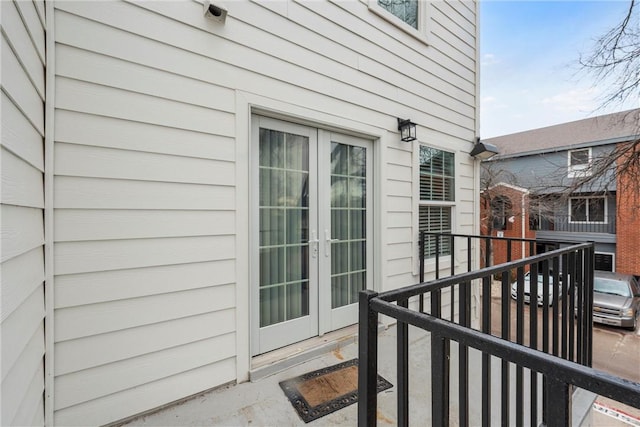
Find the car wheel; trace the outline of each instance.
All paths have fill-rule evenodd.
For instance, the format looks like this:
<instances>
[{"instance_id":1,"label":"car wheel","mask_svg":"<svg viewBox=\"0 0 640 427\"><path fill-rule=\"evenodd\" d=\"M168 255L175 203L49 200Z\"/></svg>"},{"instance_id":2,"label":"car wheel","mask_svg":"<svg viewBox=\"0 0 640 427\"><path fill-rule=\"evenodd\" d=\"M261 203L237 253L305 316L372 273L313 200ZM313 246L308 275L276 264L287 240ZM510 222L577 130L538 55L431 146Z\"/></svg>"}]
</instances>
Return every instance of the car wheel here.
<instances>
[{"instance_id":1,"label":"car wheel","mask_svg":"<svg viewBox=\"0 0 640 427\"><path fill-rule=\"evenodd\" d=\"M639 313L637 312L636 312L634 317L634 321L632 326L628 328L632 331L635 331L637 329L638 323L638 317Z\"/></svg>"}]
</instances>

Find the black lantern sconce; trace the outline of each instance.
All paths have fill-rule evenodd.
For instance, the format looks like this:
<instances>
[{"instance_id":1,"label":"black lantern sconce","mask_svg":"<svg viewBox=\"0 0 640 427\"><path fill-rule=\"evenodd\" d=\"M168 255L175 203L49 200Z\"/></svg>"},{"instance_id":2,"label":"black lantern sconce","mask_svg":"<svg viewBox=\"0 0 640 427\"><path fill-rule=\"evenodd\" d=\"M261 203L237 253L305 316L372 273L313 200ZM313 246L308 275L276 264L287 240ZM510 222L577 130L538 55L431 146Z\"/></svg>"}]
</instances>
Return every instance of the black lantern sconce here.
<instances>
[{"instance_id":1,"label":"black lantern sconce","mask_svg":"<svg viewBox=\"0 0 640 427\"><path fill-rule=\"evenodd\" d=\"M401 135L401 140L404 142L409 142L413 141L417 139L416 134L416 124L412 122L408 119L404 120L398 118L398 129Z\"/></svg>"}]
</instances>

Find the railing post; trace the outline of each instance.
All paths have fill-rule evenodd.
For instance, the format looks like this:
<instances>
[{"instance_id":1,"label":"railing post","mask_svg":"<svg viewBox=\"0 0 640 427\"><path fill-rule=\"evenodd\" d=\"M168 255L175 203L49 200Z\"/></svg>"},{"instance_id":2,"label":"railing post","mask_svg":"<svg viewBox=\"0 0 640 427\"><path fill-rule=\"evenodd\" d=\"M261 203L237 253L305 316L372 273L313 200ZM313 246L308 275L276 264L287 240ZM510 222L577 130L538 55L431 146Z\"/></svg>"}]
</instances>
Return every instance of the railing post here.
<instances>
[{"instance_id":1,"label":"railing post","mask_svg":"<svg viewBox=\"0 0 640 427\"><path fill-rule=\"evenodd\" d=\"M516 344L524 345L524 267L517 267L517 298L516 302L517 306L516 311ZM523 394L524 380L523 376L524 374L523 367L517 364L516 369L515 397L516 396L515 424L519 426L523 426L524 414L524 399Z\"/></svg>"},{"instance_id":2,"label":"railing post","mask_svg":"<svg viewBox=\"0 0 640 427\"><path fill-rule=\"evenodd\" d=\"M578 363L584 364L584 357L585 325L586 314L585 309L586 286L585 267L584 259L586 254L586 250L580 250L577 254L576 258L577 268L576 280L579 285L576 304L577 304L578 314L576 319L577 323L576 342L576 356L574 360Z\"/></svg>"},{"instance_id":3,"label":"railing post","mask_svg":"<svg viewBox=\"0 0 640 427\"><path fill-rule=\"evenodd\" d=\"M511 341L511 311L510 292L511 288L510 283L510 270L502 272L501 289L501 310L502 314L501 323L501 337L507 341ZM510 374L510 364L506 361L502 359L502 382L501 389L502 393L501 398L501 425L505 426L509 425L510 419L510 395L511 397L510 386L511 381Z\"/></svg>"},{"instance_id":4,"label":"railing post","mask_svg":"<svg viewBox=\"0 0 640 427\"><path fill-rule=\"evenodd\" d=\"M482 425L487 426L491 425L491 357L489 353L482 352L482 398ZM491 335L491 276L482 277L482 324L481 329L483 333Z\"/></svg>"},{"instance_id":5,"label":"railing post","mask_svg":"<svg viewBox=\"0 0 640 427\"><path fill-rule=\"evenodd\" d=\"M455 285L450 285L450 320L455 323ZM454 263L455 245L454 237L452 234L450 237L450 257L451 255L450 272L451 276L455 276L455 261Z\"/></svg>"},{"instance_id":6,"label":"railing post","mask_svg":"<svg viewBox=\"0 0 640 427\"><path fill-rule=\"evenodd\" d=\"M425 232L421 230L420 235L420 240L419 247L420 245L419 255L420 259L419 260L419 271L420 283L424 283L425 277L425 250L426 252L425 245ZM424 294L419 294L419 310L422 314L424 311Z\"/></svg>"},{"instance_id":7,"label":"railing post","mask_svg":"<svg viewBox=\"0 0 640 427\"><path fill-rule=\"evenodd\" d=\"M408 324L398 320L397 327L397 415L397 425L400 427L405 427L409 425L409 363ZM408 308L408 299L398 300L398 307Z\"/></svg>"},{"instance_id":8,"label":"railing post","mask_svg":"<svg viewBox=\"0 0 640 427\"><path fill-rule=\"evenodd\" d=\"M569 280L570 284L569 297L569 304L567 316L568 318L568 349L567 360L575 361L574 354L575 344L575 321L574 314L576 306L576 287L579 283L576 277L576 251L569 252L569 266L568 268L570 272ZM578 316L582 315L581 314L578 307Z\"/></svg>"},{"instance_id":9,"label":"railing post","mask_svg":"<svg viewBox=\"0 0 640 427\"><path fill-rule=\"evenodd\" d=\"M444 427L449 425L449 396L448 385L449 381L448 370L448 361L447 340L441 335L432 331L431 338L431 376L432 388L431 392L432 398L432 426Z\"/></svg>"},{"instance_id":10,"label":"railing post","mask_svg":"<svg viewBox=\"0 0 640 427\"><path fill-rule=\"evenodd\" d=\"M572 427L571 404L571 386L554 378L546 378L546 402L547 427Z\"/></svg>"},{"instance_id":11,"label":"railing post","mask_svg":"<svg viewBox=\"0 0 640 427\"><path fill-rule=\"evenodd\" d=\"M448 426L449 422L449 354L450 347L448 339L434 331L431 335L431 349L432 413L432 426ZM431 311L430 315L441 319L441 290L435 290L430 294L431 302ZM439 246L437 239L435 247ZM439 274L436 270L436 278Z\"/></svg>"},{"instance_id":12,"label":"railing post","mask_svg":"<svg viewBox=\"0 0 640 427\"><path fill-rule=\"evenodd\" d=\"M358 351L359 356L358 379L358 427L372 427L376 425L377 405L377 367L378 337L377 333L378 313L374 311L370 308L370 302L373 298L377 297L378 293L371 290L362 290L359 294L359 322Z\"/></svg>"},{"instance_id":13,"label":"railing post","mask_svg":"<svg viewBox=\"0 0 640 427\"><path fill-rule=\"evenodd\" d=\"M468 427L470 423L469 418L469 351L467 346L460 344L458 349L459 359L458 393L459 401L459 426L464 427ZM459 324L468 328L471 326L471 282L464 282L460 284L459 295Z\"/></svg>"},{"instance_id":14,"label":"railing post","mask_svg":"<svg viewBox=\"0 0 640 427\"><path fill-rule=\"evenodd\" d=\"M587 314L586 325L587 323L587 336L588 340L586 364L587 366L592 367L593 348L593 294L594 279L595 259L595 243L591 241L592 245L588 251L588 277L585 281L587 300L585 309Z\"/></svg>"}]
</instances>

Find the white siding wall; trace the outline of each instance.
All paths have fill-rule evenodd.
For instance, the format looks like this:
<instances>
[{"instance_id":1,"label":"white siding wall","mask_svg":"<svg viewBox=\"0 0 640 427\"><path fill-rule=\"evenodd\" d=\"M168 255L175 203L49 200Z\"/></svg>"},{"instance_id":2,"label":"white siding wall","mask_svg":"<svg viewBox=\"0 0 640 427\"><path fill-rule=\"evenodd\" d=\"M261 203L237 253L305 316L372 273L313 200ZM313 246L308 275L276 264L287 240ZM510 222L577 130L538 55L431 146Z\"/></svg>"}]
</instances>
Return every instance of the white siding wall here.
<instances>
[{"instance_id":1,"label":"white siding wall","mask_svg":"<svg viewBox=\"0 0 640 427\"><path fill-rule=\"evenodd\" d=\"M1 131L0 164L1 176L0 199L1 242L0 259L1 279L0 302L1 372L0 425L43 425L44 421L44 308L44 224L43 219L44 197L43 175L44 169L43 141L44 131L45 61L44 2L19 1L2 1L0 5L2 31L1 62Z\"/></svg>"},{"instance_id":2,"label":"white siding wall","mask_svg":"<svg viewBox=\"0 0 640 427\"><path fill-rule=\"evenodd\" d=\"M395 117L409 117L419 124L420 140L458 152L459 171L457 219L460 231L469 232L473 220L473 166L467 155L476 132L475 65L476 3L440 2L431 5L429 47L373 14L364 2L224 2L230 13L224 26L205 19L199 2L62 2L56 4L55 222L55 424L105 424L239 378L237 372L248 370L247 321L249 310L246 273L248 222L248 177L240 178L247 169L249 113L239 106L239 99L264 99L263 108L277 102L279 112L367 131L376 139L377 205L381 211L376 232L380 265L376 282L387 288L414 283L416 270L417 144L399 143Z\"/></svg>"}]
</instances>

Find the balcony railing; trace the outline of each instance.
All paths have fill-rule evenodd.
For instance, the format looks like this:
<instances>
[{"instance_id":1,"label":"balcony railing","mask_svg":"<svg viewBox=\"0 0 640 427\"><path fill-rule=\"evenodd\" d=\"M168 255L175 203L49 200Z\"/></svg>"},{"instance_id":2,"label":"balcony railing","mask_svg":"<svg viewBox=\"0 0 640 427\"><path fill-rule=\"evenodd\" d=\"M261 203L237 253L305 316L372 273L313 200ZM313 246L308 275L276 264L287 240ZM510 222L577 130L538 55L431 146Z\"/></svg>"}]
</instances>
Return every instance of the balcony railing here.
<instances>
[{"instance_id":1,"label":"balcony railing","mask_svg":"<svg viewBox=\"0 0 640 427\"><path fill-rule=\"evenodd\" d=\"M575 221L568 215L552 215L554 216L536 217L531 217L529 226L531 230L546 231L577 232L575 233L599 233L616 234L616 228L615 217L610 217L603 221Z\"/></svg>"},{"instance_id":2,"label":"balcony railing","mask_svg":"<svg viewBox=\"0 0 640 427\"><path fill-rule=\"evenodd\" d=\"M379 313L397 319L397 422L400 427L409 425L409 326L430 332L431 402L432 426L449 426L451 391L457 389L458 425L478 424L478 420L470 421L470 349L481 350L481 399L481 422L483 426L494 425L499 418L502 425L523 425L526 417L532 425L562 426L571 425L571 400L573 387L579 387L640 409L640 384L617 378L591 368L592 347L593 243L584 243L473 271L455 274L455 262L451 262L451 277L438 278L440 259L436 256L436 279L424 282L424 267L421 268L421 283L388 292L362 291L360 295L359 348L359 378L358 421L360 426L376 425L377 401L376 389L378 344L377 339ZM467 252L467 271L471 268L472 248L478 241L487 243L493 238L486 236L438 235L435 240L447 239L452 254ZM539 286L546 290L552 282L552 293L542 292L540 309L534 302L525 311L525 287L526 271L530 276L530 295L535 296ZM472 289L480 285L481 294L479 327L472 328ZM492 330L491 286L499 286L499 328ZM492 402L491 383L500 383L500 402ZM515 284L515 325L512 321L512 276ZM491 358L500 358L499 373L492 372ZM450 360L457 360L457 375L450 375ZM500 408L493 419L492 410L496 405ZM530 379L525 391L525 370ZM452 358L452 348L457 348L457 354ZM425 299L430 309L425 312Z\"/></svg>"}]
</instances>

